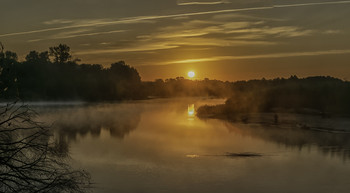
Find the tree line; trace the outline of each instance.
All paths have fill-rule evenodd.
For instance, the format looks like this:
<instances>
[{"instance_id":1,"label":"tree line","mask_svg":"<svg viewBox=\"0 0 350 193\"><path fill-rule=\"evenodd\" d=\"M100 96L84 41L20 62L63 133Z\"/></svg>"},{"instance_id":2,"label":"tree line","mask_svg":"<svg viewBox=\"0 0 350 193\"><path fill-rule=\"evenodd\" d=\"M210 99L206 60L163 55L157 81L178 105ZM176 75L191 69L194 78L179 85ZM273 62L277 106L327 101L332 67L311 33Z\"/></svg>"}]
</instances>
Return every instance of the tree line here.
<instances>
[{"instance_id":1,"label":"tree line","mask_svg":"<svg viewBox=\"0 0 350 193\"><path fill-rule=\"evenodd\" d=\"M106 68L99 64L78 64L79 59L74 58L70 52L70 47L64 44L52 47L43 52L31 51L26 56L24 61L19 61L16 52L6 51L0 43L0 96L2 100L10 100L15 97L25 100L73 100L96 101L112 101L130 99L143 99L157 97L178 97L195 96L218 97L228 98L225 108L227 112L268 112L278 108L299 110L304 109L311 109L322 112L350 113L350 83L336 78L319 76L315 77L299 78L295 76L288 78L278 78L270 80L265 79L233 82L206 79L202 80L189 80L182 77L164 79L158 79L154 81L141 81L141 77L136 69L128 65L123 61L116 62Z\"/></svg>"},{"instance_id":2,"label":"tree line","mask_svg":"<svg viewBox=\"0 0 350 193\"><path fill-rule=\"evenodd\" d=\"M2 72L0 76L1 85L0 90L6 91L1 95L2 99L11 99L15 97L25 100L85 100L89 101L104 100L136 99L145 97L141 92L141 78L136 69L128 65L123 61L121 61L111 64L109 68L104 68L99 64L78 64L79 59L74 59L70 52L70 47L64 44L53 47L50 47L48 51L41 52L31 51L26 56L24 61L18 61L18 55L14 52L1 50L0 55L0 65Z\"/></svg>"},{"instance_id":3,"label":"tree line","mask_svg":"<svg viewBox=\"0 0 350 193\"><path fill-rule=\"evenodd\" d=\"M148 97L172 97L195 96L204 96L225 97L229 96L229 91L232 83L206 79L201 81L197 80L193 81L181 77L166 79L167 80L158 79L154 81L142 82L138 71L134 68L121 61L111 64L110 67L106 68L99 64L77 64L80 60L73 57L70 51L70 47L64 44L57 45L59 46L50 47L48 51L41 52L31 51L27 54L24 61L18 61L18 57L16 53L11 51L6 51L2 48L0 55L0 68L2 72L0 76L0 90L5 91L1 96L2 100L9 100L15 97L25 100L73 100L96 101L111 101L129 99L144 99Z\"/></svg>"},{"instance_id":4,"label":"tree line","mask_svg":"<svg viewBox=\"0 0 350 193\"><path fill-rule=\"evenodd\" d=\"M97 101L110 101L128 99L144 99L148 97L168 97L201 96L228 97L231 83L217 80L189 80L182 77L172 78L164 80L158 79L154 81L142 82L139 74L136 69L121 61L111 64L110 67L106 68L99 64L77 64L80 60L73 57L70 51L70 47L64 44L57 45L59 46L50 47L48 51L41 52L31 51L26 56L24 61L18 61L18 57L15 52L2 50L0 54L0 65L2 72L0 76L1 85L0 89L6 91L0 98L7 100L11 99L15 96L23 100L74 100Z\"/></svg>"},{"instance_id":5,"label":"tree line","mask_svg":"<svg viewBox=\"0 0 350 193\"><path fill-rule=\"evenodd\" d=\"M282 112L305 113L318 114L323 116L327 116L331 114L335 114L350 115L350 82L327 76L317 76L313 77L299 78L296 76L292 76L288 79L278 78L270 80L263 79L259 80L241 81L233 83L232 88L232 95L228 99L224 105L214 106L215 107L205 106L199 109L198 113L203 116L209 116L228 115L232 116L242 114L246 114L260 112Z\"/></svg>"}]
</instances>

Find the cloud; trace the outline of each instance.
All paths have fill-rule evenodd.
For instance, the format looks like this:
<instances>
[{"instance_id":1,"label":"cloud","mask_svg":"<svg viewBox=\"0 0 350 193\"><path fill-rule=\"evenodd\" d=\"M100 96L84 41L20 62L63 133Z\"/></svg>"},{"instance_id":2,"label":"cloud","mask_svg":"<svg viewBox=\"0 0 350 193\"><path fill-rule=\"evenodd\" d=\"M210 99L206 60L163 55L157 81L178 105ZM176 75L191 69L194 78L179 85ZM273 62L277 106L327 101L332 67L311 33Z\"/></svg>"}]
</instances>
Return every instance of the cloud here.
<instances>
[{"instance_id":1,"label":"cloud","mask_svg":"<svg viewBox=\"0 0 350 193\"><path fill-rule=\"evenodd\" d=\"M210 62L216 61L231 60L235 60L252 59L256 59L277 58L293 57L310 56L330 55L345 54L350 54L350 50L327 50L323 51L319 51L299 52L279 53L266 54L256 55L233 56L218 56L206 58L187 59L183 60L171 61L164 64L183 64L189 63Z\"/></svg>"},{"instance_id":2,"label":"cloud","mask_svg":"<svg viewBox=\"0 0 350 193\"><path fill-rule=\"evenodd\" d=\"M79 55L106 54L122 53L131 52L142 52L169 49L175 48L179 47L175 45L171 45L167 43L153 43L151 44L147 44L135 46L130 46L127 48L123 48L105 49L101 49L87 50L79 51L74 53L75 55Z\"/></svg>"},{"instance_id":3,"label":"cloud","mask_svg":"<svg viewBox=\"0 0 350 193\"><path fill-rule=\"evenodd\" d=\"M261 26L265 22L244 22L228 22L192 20L188 22L183 22L179 24L159 28L155 29L152 33L139 35L134 39L124 44L122 48L99 49L89 50L77 52L82 55L91 54L106 54L115 53L138 52L147 52L157 50L161 50L172 49L182 47L204 47L208 48L217 47L227 47L250 46L270 46L279 44L279 42L275 42L266 37L269 35L273 35L277 37L293 37L309 35L314 31L308 30L304 30L300 28L292 26L273 27L265 26ZM237 33L237 35L232 35L233 33ZM72 36L70 33L68 36Z\"/></svg>"},{"instance_id":4,"label":"cloud","mask_svg":"<svg viewBox=\"0 0 350 193\"><path fill-rule=\"evenodd\" d=\"M168 33L160 34L154 37L151 38L160 38L167 39L174 38L178 38L193 37L206 35L209 33L205 31L204 32L200 32L188 30L184 30L186 31L183 31L183 33L177 33L172 32Z\"/></svg>"},{"instance_id":5,"label":"cloud","mask_svg":"<svg viewBox=\"0 0 350 193\"><path fill-rule=\"evenodd\" d=\"M254 16L245 14L231 13L224 13L222 14L217 14L212 17L212 19L222 21L230 20L235 19L241 19L252 20L256 20L263 21L261 20L270 21L286 21L285 19L277 18L267 17L263 17L259 16L259 17Z\"/></svg>"},{"instance_id":6,"label":"cloud","mask_svg":"<svg viewBox=\"0 0 350 193\"><path fill-rule=\"evenodd\" d=\"M0 34L0 37L4 37L22 35L32 34L39 33L54 31L64 30L71 29L79 28L94 27L99 27L111 25L124 24L143 23L147 22L151 22L150 19L135 17L131 18L126 18L118 20L102 19L104 20L78 20L73 23L73 24L66 26L49 28L43 29L35 30L20 32L10 33L4 34Z\"/></svg>"},{"instance_id":7,"label":"cloud","mask_svg":"<svg viewBox=\"0 0 350 193\"><path fill-rule=\"evenodd\" d=\"M0 37L6 37L11 36L24 35L38 33L53 31L69 29L75 28L90 27L94 27L110 25L138 23L148 21L170 18L174 18L190 16L195 16L213 14L225 13L238 12L252 11L259 10L266 10L279 8L298 7L308 6L323 5L349 4L350 1L334 1L330 2L318 2L314 3L292 4L286 4L269 6L253 7L248 8L230 9L219 10L199 12L183 13L179 14L146 16L130 17L118 19L118 20L96 21L88 23L79 23L66 26L60 27L49 28L36 30L17 32L2 34L0 34Z\"/></svg>"},{"instance_id":8,"label":"cloud","mask_svg":"<svg viewBox=\"0 0 350 193\"><path fill-rule=\"evenodd\" d=\"M220 47L236 46L249 45L273 45L276 43L264 41L257 41L235 40L215 39L205 38L201 38L196 37L192 38L186 38L186 41L181 40L181 38L174 38L169 40L155 39L135 41L130 45L123 46L122 48L99 49L87 50L82 50L73 54L80 55L85 55L108 54L121 53L140 52L146 52L158 50L165 50L178 48L182 46L204 46L207 48L211 46Z\"/></svg>"},{"instance_id":9,"label":"cloud","mask_svg":"<svg viewBox=\"0 0 350 193\"><path fill-rule=\"evenodd\" d=\"M176 39L173 43L174 45L183 46L207 46L226 47L234 47L248 45L256 45L254 46L263 45L273 45L277 44L275 42L263 41L257 41L237 40L224 39L210 38L200 38L196 37L198 38L187 38L186 41L176 41Z\"/></svg>"},{"instance_id":10,"label":"cloud","mask_svg":"<svg viewBox=\"0 0 350 193\"><path fill-rule=\"evenodd\" d=\"M182 0L178 0L177 3L177 5L183 6L186 5L211 5L224 4L231 3L231 2L227 0L215 1L198 1Z\"/></svg>"},{"instance_id":11,"label":"cloud","mask_svg":"<svg viewBox=\"0 0 350 193\"><path fill-rule=\"evenodd\" d=\"M72 23L75 21L71 20L59 19L56 19L52 20L43 22L43 24L47 25L62 24Z\"/></svg>"},{"instance_id":12,"label":"cloud","mask_svg":"<svg viewBox=\"0 0 350 193\"><path fill-rule=\"evenodd\" d=\"M343 32L339 30L327 30L323 32L325 33L323 34L339 34Z\"/></svg>"},{"instance_id":13,"label":"cloud","mask_svg":"<svg viewBox=\"0 0 350 193\"><path fill-rule=\"evenodd\" d=\"M181 24L177 24L172 26L168 26L161 28L158 29L158 32L154 32L153 34L149 35L149 37L154 38L165 39L176 38L195 37L202 36L210 34L225 34L226 32L231 30L245 28L250 27L257 24L257 22L220 22L204 21L192 20L194 21L185 22ZM220 39L224 39L223 35Z\"/></svg>"},{"instance_id":14,"label":"cloud","mask_svg":"<svg viewBox=\"0 0 350 193\"><path fill-rule=\"evenodd\" d=\"M207 49L211 47L227 47L251 45L272 45L277 44L269 41L243 40L233 40L230 34L229 37L223 35L225 31L244 28L261 23L257 22L217 22L207 21L194 20L171 26L156 28L151 34L142 34L138 35L133 39L123 44L123 47L106 49L83 50L78 52L80 54L106 54L115 53L138 52L147 52L157 50L162 50L178 48L183 46L190 47L206 47ZM219 32L221 35L218 36Z\"/></svg>"},{"instance_id":15,"label":"cloud","mask_svg":"<svg viewBox=\"0 0 350 193\"><path fill-rule=\"evenodd\" d=\"M64 39L80 37L92 36L101 35L116 33L120 33L128 31L126 30L118 30L108 31L100 32L84 33L80 33L85 31L87 30L79 30L77 31L69 32L65 32L57 34L54 35L47 38L37 39L27 41L30 42L34 42L46 40L53 39Z\"/></svg>"},{"instance_id":16,"label":"cloud","mask_svg":"<svg viewBox=\"0 0 350 193\"><path fill-rule=\"evenodd\" d=\"M229 31L226 31L226 33L238 33L251 34L263 36L269 35L273 35L279 37L295 37L306 36L310 35L316 31L312 30L305 30L295 26L289 26L271 27L266 26L264 27L257 28L237 29Z\"/></svg>"},{"instance_id":17,"label":"cloud","mask_svg":"<svg viewBox=\"0 0 350 193\"><path fill-rule=\"evenodd\" d=\"M291 4L285 4L277 5L273 5L274 8L280 8L297 7L311 6L322 5L329 5L342 4L346 4L350 3L350 1L330 1L328 2L317 2L307 3Z\"/></svg>"},{"instance_id":18,"label":"cloud","mask_svg":"<svg viewBox=\"0 0 350 193\"><path fill-rule=\"evenodd\" d=\"M271 36L276 37L283 37L285 38L307 36L313 34L315 30L309 30L294 26L283 26L277 27L263 26L264 22L248 22L246 21L242 22L202 21L194 20L189 22L185 22L171 26L160 28L156 31L150 34L138 36L140 39L147 40L152 40L163 39L160 41L170 41L174 39L173 44L177 45L194 46L215 46L220 47L231 46L254 45L275 45L278 43L271 41Z\"/></svg>"}]
</instances>

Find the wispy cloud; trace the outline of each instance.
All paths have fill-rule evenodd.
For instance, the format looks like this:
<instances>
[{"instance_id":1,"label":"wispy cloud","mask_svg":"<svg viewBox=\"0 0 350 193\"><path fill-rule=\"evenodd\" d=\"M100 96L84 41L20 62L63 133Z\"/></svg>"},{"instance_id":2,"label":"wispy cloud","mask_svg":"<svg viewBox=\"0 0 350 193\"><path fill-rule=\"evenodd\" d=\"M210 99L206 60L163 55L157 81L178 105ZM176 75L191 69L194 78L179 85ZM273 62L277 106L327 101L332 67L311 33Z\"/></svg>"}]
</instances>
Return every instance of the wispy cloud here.
<instances>
[{"instance_id":1,"label":"wispy cloud","mask_svg":"<svg viewBox=\"0 0 350 193\"><path fill-rule=\"evenodd\" d=\"M305 29L295 26L282 26L276 27L266 26L264 22L247 21L241 22L203 21L192 20L194 21L184 22L180 24L173 25L160 28L149 34L137 37L143 40L152 40L163 39L160 41L169 41L175 39L173 43L177 45L202 46L215 46L220 47L231 46L254 45L275 45L278 43L271 37L280 37L285 38L307 36L317 32L318 31Z\"/></svg>"},{"instance_id":2,"label":"wispy cloud","mask_svg":"<svg viewBox=\"0 0 350 193\"><path fill-rule=\"evenodd\" d=\"M121 24L125 24L142 23L150 21L150 19L134 18L123 18L125 19L115 20L106 19L104 20L83 20L82 22L76 21L71 25L66 26L49 28L43 29L35 30L20 32L10 33L4 34L0 34L0 37L4 37L22 35L26 35L31 34L48 32L55 31L71 29L79 28L94 27L99 27L104 26Z\"/></svg>"},{"instance_id":3,"label":"wispy cloud","mask_svg":"<svg viewBox=\"0 0 350 193\"><path fill-rule=\"evenodd\" d=\"M341 4L345 4L350 3L350 1L330 1L328 2L317 2L307 3L291 4L285 4L277 5L273 5L274 8L279 8L296 7L310 6L321 5L328 5Z\"/></svg>"},{"instance_id":4,"label":"wispy cloud","mask_svg":"<svg viewBox=\"0 0 350 193\"><path fill-rule=\"evenodd\" d=\"M325 33L323 34L339 34L343 32L339 30L327 30L323 32Z\"/></svg>"},{"instance_id":5,"label":"wispy cloud","mask_svg":"<svg viewBox=\"0 0 350 193\"><path fill-rule=\"evenodd\" d=\"M269 34L278 37L292 37L308 35L313 31L309 30L304 30L300 28L292 26L273 27L263 26L265 23L260 21L242 22L229 22L209 21L193 20L188 22L184 22L180 24L157 28L149 34L144 34L136 36L136 38L124 44L123 47L117 48L85 50L78 52L80 54L106 54L115 53L138 52L147 52L157 50L162 50L173 49L181 47L203 47L207 48L220 47L259 46L268 46L281 44L280 42L271 40L270 38L266 38ZM233 33L237 33L237 35L232 35Z\"/></svg>"},{"instance_id":6,"label":"wispy cloud","mask_svg":"<svg viewBox=\"0 0 350 193\"><path fill-rule=\"evenodd\" d=\"M177 3L177 5L182 5L180 6L189 5L211 5L224 4L231 3L231 2L227 0L215 1L196 1L182 0L178 0Z\"/></svg>"},{"instance_id":7,"label":"wispy cloud","mask_svg":"<svg viewBox=\"0 0 350 193\"><path fill-rule=\"evenodd\" d=\"M204 21L194 20L192 21L186 22L179 24L164 27L158 29L158 32L154 32L150 35L148 37L155 39L159 38L160 39L180 38L191 37L195 37L202 36L210 34L225 34L229 31L237 29L248 28L257 24L257 22L220 22ZM220 39L225 39L225 37L221 36Z\"/></svg>"},{"instance_id":8,"label":"wispy cloud","mask_svg":"<svg viewBox=\"0 0 350 193\"><path fill-rule=\"evenodd\" d=\"M227 20L231 21L233 19L239 19L252 20L256 20L263 21L261 20L268 21L286 21L286 19L278 18L269 17L265 17L259 16L260 17L245 14L237 13L225 13L221 14L216 14L212 16L212 19L220 21L227 21Z\"/></svg>"},{"instance_id":9,"label":"wispy cloud","mask_svg":"<svg viewBox=\"0 0 350 193\"><path fill-rule=\"evenodd\" d=\"M109 22L111 20L109 19L76 19L72 20L64 19L55 19L51 20L43 22L43 24L48 25L66 24L69 23L73 25L91 25L97 23Z\"/></svg>"},{"instance_id":10,"label":"wispy cloud","mask_svg":"<svg viewBox=\"0 0 350 193\"><path fill-rule=\"evenodd\" d=\"M53 39L64 39L80 37L92 36L101 35L109 34L118 33L126 32L128 30L115 30L111 31L100 32L84 33L62 33L51 36L47 38L40 39L28 40L28 42L35 42L44 40Z\"/></svg>"},{"instance_id":11,"label":"wispy cloud","mask_svg":"<svg viewBox=\"0 0 350 193\"><path fill-rule=\"evenodd\" d=\"M228 33L234 33L251 34L263 36L270 35L274 35L280 37L297 37L310 35L315 31L313 30L301 29L301 28L294 26L288 26L272 27L264 26L266 27L254 28L240 29L236 29L228 31L225 32Z\"/></svg>"},{"instance_id":12,"label":"wispy cloud","mask_svg":"<svg viewBox=\"0 0 350 193\"><path fill-rule=\"evenodd\" d=\"M179 47L175 45L171 45L167 43L152 43L154 44L149 44L134 46L130 46L126 48L122 48L106 49L100 49L86 50L80 51L73 53L76 55L90 55L95 54L93 55L100 54L112 54L117 53L136 52L146 52L151 51L169 49L175 48Z\"/></svg>"},{"instance_id":13,"label":"wispy cloud","mask_svg":"<svg viewBox=\"0 0 350 193\"><path fill-rule=\"evenodd\" d=\"M100 45L110 45L112 43L110 42L101 42Z\"/></svg>"},{"instance_id":14,"label":"wispy cloud","mask_svg":"<svg viewBox=\"0 0 350 193\"><path fill-rule=\"evenodd\" d=\"M55 19L53 20L43 22L43 24L47 25L62 24L66 24L75 22L73 20L59 19Z\"/></svg>"},{"instance_id":15,"label":"wispy cloud","mask_svg":"<svg viewBox=\"0 0 350 193\"><path fill-rule=\"evenodd\" d=\"M162 39L149 39L132 42L128 45L125 45L121 48L98 49L86 50L82 50L75 53L77 55L89 55L108 54L121 53L142 52L146 52L158 50L165 50L179 48L182 46L199 46L207 48L212 47L232 47L248 45L252 45L256 46L261 45L274 45L274 42L262 41L233 40L209 38L191 37L187 37L185 41L180 37L174 38L166 40ZM147 36L139 38L147 38Z\"/></svg>"},{"instance_id":16,"label":"wispy cloud","mask_svg":"<svg viewBox=\"0 0 350 193\"><path fill-rule=\"evenodd\" d=\"M163 15L143 16L122 18L117 20L97 21L91 23L81 24L77 24L60 27L49 28L36 30L17 32L2 34L0 34L0 37L6 37L10 36L23 35L53 31L69 29L75 28L90 27L94 27L110 25L125 24L137 23L147 21L162 19L170 18L174 18L188 16L193 16L213 14L223 13L240 12L260 10L266 10L279 8L298 7L308 6L325 5L348 4L350 3L350 1L333 1L329 2L317 2L313 3L291 4L275 5L271 6L253 7L247 8L231 9L219 10L199 12L183 13L179 14Z\"/></svg>"},{"instance_id":17,"label":"wispy cloud","mask_svg":"<svg viewBox=\"0 0 350 193\"><path fill-rule=\"evenodd\" d=\"M182 32L184 33L170 33L172 32L168 33L160 34L156 36L152 37L153 38L162 38L166 39L171 38L176 38L193 37L206 35L209 33L205 31L203 32L199 32L190 30L186 30L184 31Z\"/></svg>"},{"instance_id":18,"label":"wispy cloud","mask_svg":"<svg viewBox=\"0 0 350 193\"><path fill-rule=\"evenodd\" d=\"M258 41L252 40L254 41L240 40L221 39L215 38L201 38L197 37L195 38L187 38L186 41L178 41L174 40L172 43L172 44L180 46L206 46L225 47L235 47L248 45L252 45L256 46L261 45L274 45L278 43L267 41Z\"/></svg>"},{"instance_id":19,"label":"wispy cloud","mask_svg":"<svg viewBox=\"0 0 350 193\"><path fill-rule=\"evenodd\" d=\"M232 60L253 59L278 58L292 57L311 56L329 55L346 54L350 54L350 50L327 50L323 51L319 51L299 52L279 53L265 54L257 55L253 55L233 56L219 56L204 58L187 59L167 62L164 64L183 64L190 63L211 62L215 61Z\"/></svg>"}]
</instances>

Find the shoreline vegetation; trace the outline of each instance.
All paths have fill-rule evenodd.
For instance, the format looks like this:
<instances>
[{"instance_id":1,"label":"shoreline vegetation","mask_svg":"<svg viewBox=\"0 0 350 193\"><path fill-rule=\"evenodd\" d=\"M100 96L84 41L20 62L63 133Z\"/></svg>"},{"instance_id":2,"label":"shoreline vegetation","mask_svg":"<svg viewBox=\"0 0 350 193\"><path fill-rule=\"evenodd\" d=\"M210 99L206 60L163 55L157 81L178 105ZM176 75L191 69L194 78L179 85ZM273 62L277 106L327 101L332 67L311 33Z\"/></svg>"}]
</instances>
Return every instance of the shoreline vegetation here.
<instances>
[{"instance_id":1,"label":"shoreline vegetation","mask_svg":"<svg viewBox=\"0 0 350 193\"><path fill-rule=\"evenodd\" d=\"M279 127L291 127L319 131L337 133L350 133L350 83L333 77L309 77L300 79L296 76L292 76L288 79L256 80L236 82L232 96L224 104L213 106L203 106L198 108L197 112L197 116L201 118L215 118L228 120L232 122L251 123L255 123L265 125L273 125Z\"/></svg>"},{"instance_id":2,"label":"shoreline vegetation","mask_svg":"<svg viewBox=\"0 0 350 193\"><path fill-rule=\"evenodd\" d=\"M229 97L232 83L215 80L203 79L205 80L189 80L182 77L170 78L165 80L159 79L152 81L142 81L138 71L134 68L121 61L112 64L106 68L99 64L77 64L80 60L73 57L70 53L70 47L64 44L53 47L49 47L49 51L40 52L34 51L30 51L23 61L19 61L16 53L10 51L0 50L0 90L3 91L0 97L0 101L12 101L15 97L25 101L74 101L101 102L144 99L195 96Z\"/></svg>"},{"instance_id":3,"label":"shoreline vegetation","mask_svg":"<svg viewBox=\"0 0 350 193\"><path fill-rule=\"evenodd\" d=\"M181 77L164 79L158 79L154 81L142 81L138 71L134 68L121 61L112 64L106 68L99 64L77 64L80 60L73 57L70 52L70 47L64 44L60 44L44 52L30 51L23 61L18 61L17 53L0 49L0 86L1 94L0 101L7 102L17 98L27 102L58 101L63 102L79 101L84 103L99 102L116 102L130 100L139 100L159 98L186 97L202 97L227 98L225 104L213 106L203 106L198 108L197 116L201 118L214 118L227 119L231 121L247 123L282 124L285 117L302 114L309 116L311 120L321 118L315 122L350 116L350 82L327 76L320 76L301 78L294 76L287 78L277 78L269 80L265 79L233 82L206 79L200 80L191 80ZM322 127L295 121L293 123L296 127L320 130L324 130ZM292 120L287 120L289 124Z\"/></svg>"}]
</instances>

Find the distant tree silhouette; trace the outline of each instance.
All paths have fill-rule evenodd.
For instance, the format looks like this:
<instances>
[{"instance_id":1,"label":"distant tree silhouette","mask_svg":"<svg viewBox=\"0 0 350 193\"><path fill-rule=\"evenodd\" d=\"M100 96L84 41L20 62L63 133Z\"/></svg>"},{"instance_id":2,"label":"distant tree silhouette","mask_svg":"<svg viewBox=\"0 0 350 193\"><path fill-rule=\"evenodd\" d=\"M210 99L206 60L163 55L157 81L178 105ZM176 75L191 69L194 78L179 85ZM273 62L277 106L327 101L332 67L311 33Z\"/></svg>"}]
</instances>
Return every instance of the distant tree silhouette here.
<instances>
[{"instance_id":1,"label":"distant tree silhouette","mask_svg":"<svg viewBox=\"0 0 350 193\"><path fill-rule=\"evenodd\" d=\"M5 58L9 60L16 61L18 60L18 57L16 53L10 51L6 51L5 54Z\"/></svg>"},{"instance_id":2,"label":"distant tree silhouette","mask_svg":"<svg viewBox=\"0 0 350 193\"><path fill-rule=\"evenodd\" d=\"M43 51L45 52L41 52L39 55L39 58L40 62L47 63L50 61L49 56L49 52L47 51Z\"/></svg>"},{"instance_id":3,"label":"distant tree silhouette","mask_svg":"<svg viewBox=\"0 0 350 193\"><path fill-rule=\"evenodd\" d=\"M136 69L127 65L126 65L124 61L119 61L119 62L111 64L111 66L109 69L109 74L110 80L114 85L113 91L112 95L118 96L121 98L139 98L136 96L142 96L142 93L140 93L141 79Z\"/></svg>"},{"instance_id":4,"label":"distant tree silhouette","mask_svg":"<svg viewBox=\"0 0 350 193\"><path fill-rule=\"evenodd\" d=\"M4 48L3 44L2 43L1 41L0 44L0 53L3 54Z\"/></svg>"},{"instance_id":5,"label":"distant tree silhouette","mask_svg":"<svg viewBox=\"0 0 350 193\"><path fill-rule=\"evenodd\" d=\"M69 46L60 43L58 46L50 47L48 51L40 52L34 51L30 51L23 62L18 62L16 54L8 51L2 52L3 68L7 70L1 75L3 81L16 80L18 81L9 87L9 93L0 97L3 99L10 99L15 93L19 93L19 98L26 100L76 100L99 101L108 101L128 99L144 99L148 96L161 97L192 96L205 96L226 97L230 96L232 83L215 80L193 81L180 77L174 79L158 80L155 82L142 82L138 71L134 68L121 61L111 64L111 66L106 68L99 64L77 64L77 60L73 60ZM10 85L8 81L6 85ZM19 92L15 92L17 88ZM49 60L52 56L52 61Z\"/></svg>"},{"instance_id":6,"label":"distant tree silhouette","mask_svg":"<svg viewBox=\"0 0 350 193\"><path fill-rule=\"evenodd\" d=\"M35 62L39 61L39 53L36 51L30 51L29 53L25 58L27 62Z\"/></svg>"},{"instance_id":7,"label":"distant tree silhouette","mask_svg":"<svg viewBox=\"0 0 350 193\"><path fill-rule=\"evenodd\" d=\"M1 96L2 98L17 97L18 95L18 91L16 85L17 80L15 67L18 63L18 58L16 53L10 51L6 51L5 52L4 47L1 43L0 48L1 46L0 53L0 92L2 92Z\"/></svg>"},{"instance_id":8,"label":"distant tree silhouette","mask_svg":"<svg viewBox=\"0 0 350 193\"><path fill-rule=\"evenodd\" d=\"M0 99L9 99L15 96L25 100L75 100L98 101L109 101L129 99L144 99L149 96L158 97L210 96L228 98L227 107L231 105L231 111L270 111L275 108L289 108L298 109L305 108L316 109L320 111L334 111L350 112L350 104L346 98L350 96L350 83L330 77L312 77L301 79L296 76L292 76L288 79L282 78L231 82L205 79L201 80L190 80L180 77L146 82L142 82L138 71L123 61L112 63L109 68L98 64L77 64L70 52L70 47L62 43L57 46L50 47L49 51L42 52L32 51L27 55L25 61L19 62L16 53L4 50L1 45L0 58L1 62L0 66L3 73L0 74L0 90L6 90ZM50 61L49 55L53 57L53 61Z\"/></svg>"},{"instance_id":9,"label":"distant tree silhouette","mask_svg":"<svg viewBox=\"0 0 350 193\"><path fill-rule=\"evenodd\" d=\"M54 62L57 63L62 64L67 62L71 60L72 59L72 55L70 53L70 47L65 44L59 44L58 46L52 47L49 48L49 54L54 57Z\"/></svg>"},{"instance_id":10,"label":"distant tree silhouette","mask_svg":"<svg viewBox=\"0 0 350 193\"><path fill-rule=\"evenodd\" d=\"M182 77L178 77L174 79L173 78L164 80L162 79L157 79L153 82L144 82L145 88L146 86L146 91L147 95L151 96L162 97L169 97L200 96L224 97L228 97L232 95L232 88L231 90L232 83L228 82L225 82L217 80L208 80L210 79L202 80L189 80Z\"/></svg>"},{"instance_id":11,"label":"distant tree silhouette","mask_svg":"<svg viewBox=\"0 0 350 193\"><path fill-rule=\"evenodd\" d=\"M212 107L205 107L198 109L199 114L205 115L208 114L216 114L229 115L259 112L275 112L277 109L291 112L302 113L308 113L312 112L320 115L331 114L350 114L350 101L348 100L350 97L350 82L331 77L316 76L316 77L299 78L295 76L291 76L289 79L279 78L271 80L259 80L241 81L233 83L232 88L233 95L227 100L224 106Z\"/></svg>"},{"instance_id":12,"label":"distant tree silhouette","mask_svg":"<svg viewBox=\"0 0 350 193\"><path fill-rule=\"evenodd\" d=\"M61 44L43 52L30 51L23 62L18 62L16 53L8 51L2 50L0 55L1 65L3 72L0 76L1 81L8 86L1 88L9 91L5 94L0 96L3 99L10 99L17 93L19 98L26 100L86 100L90 101L105 100L138 99L145 98L145 94L142 93L143 89L140 77L136 69L128 65L123 61L113 63L109 68L105 68L98 64L84 64L78 65L77 60L73 60L71 55L69 45ZM49 56L54 56L51 62Z\"/></svg>"}]
</instances>

